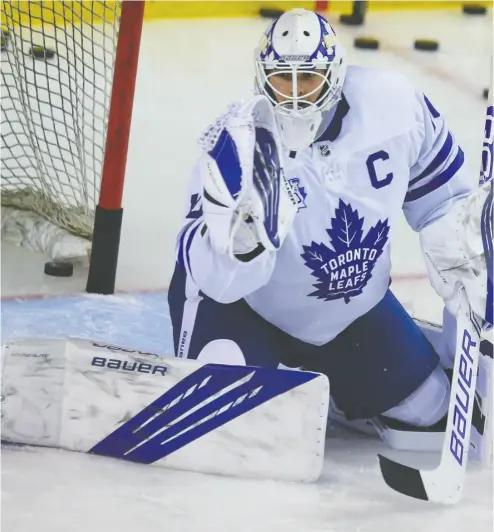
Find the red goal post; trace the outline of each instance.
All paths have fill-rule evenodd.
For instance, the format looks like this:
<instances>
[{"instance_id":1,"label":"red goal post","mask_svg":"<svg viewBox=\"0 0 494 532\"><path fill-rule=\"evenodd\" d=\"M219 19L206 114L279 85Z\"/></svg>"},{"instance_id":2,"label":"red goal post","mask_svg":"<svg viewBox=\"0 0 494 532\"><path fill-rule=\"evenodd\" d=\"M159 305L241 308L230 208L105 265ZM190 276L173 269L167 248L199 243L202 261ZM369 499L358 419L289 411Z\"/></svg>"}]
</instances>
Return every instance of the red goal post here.
<instances>
[{"instance_id":1,"label":"red goal post","mask_svg":"<svg viewBox=\"0 0 494 532\"><path fill-rule=\"evenodd\" d=\"M90 293L110 294L114 292L122 218L122 200L133 106L136 79L145 2L140 0L123 0L119 36L116 55L104 161L101 182L99 202L96 208L90 266L86 289Z\"/></svg>"}]
</instances>

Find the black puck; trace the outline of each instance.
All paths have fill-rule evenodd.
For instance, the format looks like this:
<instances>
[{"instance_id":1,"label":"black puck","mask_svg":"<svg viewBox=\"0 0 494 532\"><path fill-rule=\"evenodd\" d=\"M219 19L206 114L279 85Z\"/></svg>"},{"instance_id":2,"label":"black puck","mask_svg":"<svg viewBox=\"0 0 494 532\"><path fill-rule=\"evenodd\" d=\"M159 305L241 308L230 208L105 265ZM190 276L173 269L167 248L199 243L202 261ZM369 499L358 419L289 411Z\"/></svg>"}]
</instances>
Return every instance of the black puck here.
<instances>
[{"instance_id":1,"label":"black puck","mask_svg":"<svg viewBox=\"0 0 494 532\"><path fill-rule=\"evenodd\" d=\"M354 46L357 48L362 49L375 50L379 48L379 42L378 40L374 38L364 37L359 37L354 39Z\"/></svg>"},{"instance_id":2,"label":"black puck","mask_svg":"<svg viewBox=\"0 0 494 532\"><path fill-rule=\"evenodd\" d=\"M418 50L425 51L436 51L439 49L439 45L438 41L426 39L418 39L414 41L414 48Z\"/></svg>"},{"instance_id":3,"label":"black puck","mask_svg":"<svg viewBox=\"0 0 494 532\"><path fill-rule=\"evenodd\" d=\"M59 261L46 262L44 268L44 274L57 277L69 277L73 275L73 264L69 262Z\"/></svg>"},{"instance_id":4,"label":"black puck","mask_svg":"<svg viewBox=\"0 0 494 532\"><path fill-rule=\"evenodd\" d=\"M489 90L488 88L484 88L483 91L483 99L487 100L489 95Z\"/></svg>"},{"instance_id":5,"label":"black puck","mask_svg":"<svg viewBox=\"0 0 494 532\"><path fill-rule=\"evenodd\" d=\"M283 10L272 8L261 8L259 11L259 15L263 18L268 18L272 19L281 16L284 12Z\"/></svg>"},{"instance_id":6,"label":"black puck","mask_svg":"<svg viewBox=\"0 0 494 532\"><path fill-rule=\"evenodd\" d=\"M346 14L342 14L339 19L340 23L347 25L353 26L362 25L364 22L364 18L362 15Z\"/></svg>"},{"instance_id":7,"label":"black puck","mask_svg":"<svg viewBox=\"0 0 494 532\"><path fill-rule=\"evenodd\" d=\"M55 56L55 52L53 49L47 48L43 46L37 45L33 45L30 50L31 55L36 59L45 59L43 60L51 59Z\"/></svg>"},{"instance_id":8,"label":"black puck","mask_svg":"<svg viewBox=\"0 0 494 532\"><path fill-rule=\"evenodd\" d=\"M488 9L484 6L479 4L464 4L463 7L463 12L464 14L475 15L482 15L486 14L487 10Z\"/></svg>"}]
</instances>

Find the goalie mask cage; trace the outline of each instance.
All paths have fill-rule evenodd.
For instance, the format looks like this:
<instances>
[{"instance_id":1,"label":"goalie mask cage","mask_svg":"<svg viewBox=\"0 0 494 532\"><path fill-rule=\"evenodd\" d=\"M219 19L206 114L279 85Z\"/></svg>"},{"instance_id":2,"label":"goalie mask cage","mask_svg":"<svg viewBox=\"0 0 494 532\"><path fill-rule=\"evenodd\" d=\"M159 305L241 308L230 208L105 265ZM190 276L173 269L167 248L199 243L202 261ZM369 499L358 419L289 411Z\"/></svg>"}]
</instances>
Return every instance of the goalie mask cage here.
<instances>
[{"instance_id":1,"label":"goalie mask cage","mask_svg":"<svg viewBox=\"0 0 494 532\"><path fill-rule=\"evenodd\" d=\"M108 294L114 292L122 214L122 197L135 84L145 1L99 1L1 1L2 42L1 155L2 236L13 225L16 239L56 258L68 259L89 256L88 292Z\"/></svg>"}]
</instances>

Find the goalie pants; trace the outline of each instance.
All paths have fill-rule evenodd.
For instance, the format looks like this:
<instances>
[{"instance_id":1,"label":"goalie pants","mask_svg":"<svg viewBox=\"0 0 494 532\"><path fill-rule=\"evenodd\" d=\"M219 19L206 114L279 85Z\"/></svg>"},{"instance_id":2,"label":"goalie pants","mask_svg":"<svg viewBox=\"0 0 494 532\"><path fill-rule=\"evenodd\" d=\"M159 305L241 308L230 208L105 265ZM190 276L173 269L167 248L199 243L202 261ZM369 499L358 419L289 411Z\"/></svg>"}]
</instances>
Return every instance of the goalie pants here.
<instances>
[{"instance_id":1,"label":"goalie pants","mask_svg":"<svg viewBox=\"0 0 494 532\"><path fill-rule=\"evenodd\" d=\"M386 412L403 401L423 384L439 364L439 357L419 327L389 290L378 304L366 314L360 317L330 342L320 347L300 341L277 328L254 312L244 300L228 304L221 304L204 295L190 299L186 299L186 273L181 267L177 265L172 280L168 296L176 356L194 359L201 357L210 346L227 346L232 357L231 361L207 357L208 362L243 364L274 368L281 363L288 366L326 374L330 381L332 398L349 419L370 418ZM243 355L241 360L234 356L235 351Z\"/></svg>"}]
</instances>

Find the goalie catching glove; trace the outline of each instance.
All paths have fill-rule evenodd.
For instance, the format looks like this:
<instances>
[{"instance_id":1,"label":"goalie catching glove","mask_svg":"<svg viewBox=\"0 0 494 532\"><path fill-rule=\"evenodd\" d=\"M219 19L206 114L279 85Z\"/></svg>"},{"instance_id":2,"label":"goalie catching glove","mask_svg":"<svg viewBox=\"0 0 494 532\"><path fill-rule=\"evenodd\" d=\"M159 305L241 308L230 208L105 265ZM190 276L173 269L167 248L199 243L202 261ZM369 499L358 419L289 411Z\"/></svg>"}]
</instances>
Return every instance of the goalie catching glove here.
<instances>
[{"instance_id":1,"label":"goalie catching glove","mask_svg":"<svg viewBox=\"0 0 494 532\"><path fill-rule=\"evenodd\" d=\"M234 105L214 125L210 126L200 139L200 144L204 151L200 165L203 189L203 213L211 244L216 251L234 256L249 253L261 245L268 251L278 250L290 228L297 210L296 200L291 187L284 174L281 143L272 106L265 96L257 96L248 102Z\"/></svg>"},{"instance_id":2,"label":"goalie catching glove","mask_svg":"<svg viewBox=\"0 0 494 532\"><path fill-rule=\"evenodd\" d=\"M456 315L459 307L459 289L464 286L471 308L475 314L491 325L493 320L492 279L493 258L492 219L493 213L492 208L493 193L492 178L466 198L457 201L451 211L420 231L420 240L431 282L435 290L444 300L449 311Z\"/></svg>"}]
</instances>

